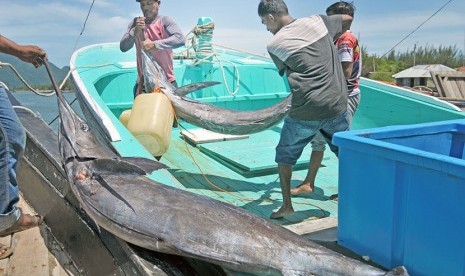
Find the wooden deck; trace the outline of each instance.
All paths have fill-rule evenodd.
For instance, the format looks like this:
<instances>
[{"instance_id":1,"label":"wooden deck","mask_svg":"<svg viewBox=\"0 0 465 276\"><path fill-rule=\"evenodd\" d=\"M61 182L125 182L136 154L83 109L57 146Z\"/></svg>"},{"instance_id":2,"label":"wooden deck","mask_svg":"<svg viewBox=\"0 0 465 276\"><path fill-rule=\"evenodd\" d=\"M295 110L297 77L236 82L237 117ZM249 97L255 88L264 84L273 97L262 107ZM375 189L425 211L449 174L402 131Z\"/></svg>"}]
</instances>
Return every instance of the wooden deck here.
<instances>
[{"instance_id":1,"label":"wooden deck","mask_svg":"<svg viewBox=\"0 0 465 276\"><path fill-rule=\"evenodd\" d=\"M0 261L0 276L12 276L16 275L21 276L25 275L46 276L80 275L72 265L65 265L72 263L53 237L45 224L38 227L34 228L5 237L0 238L1 243L9 245L13 248L14 252L10 257ZM19 205L26 213L35 213L29 205L21 198Z\"/></svg>"}]
</instances>

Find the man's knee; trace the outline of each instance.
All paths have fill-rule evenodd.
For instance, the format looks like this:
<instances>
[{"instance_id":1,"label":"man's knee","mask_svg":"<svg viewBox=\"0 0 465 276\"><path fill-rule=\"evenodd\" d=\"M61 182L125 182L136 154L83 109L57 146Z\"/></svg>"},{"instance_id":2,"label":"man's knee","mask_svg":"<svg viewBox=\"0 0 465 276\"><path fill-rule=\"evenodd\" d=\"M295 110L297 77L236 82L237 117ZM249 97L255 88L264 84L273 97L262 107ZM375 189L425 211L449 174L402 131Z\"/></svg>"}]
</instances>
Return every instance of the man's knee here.
<instances>
[{"instance_id":1,"label":"man's knee","mask_svg":"<svg viewBox=\"0 0 465 276\"><path fill-rule=\"evenodd\" d=\"M323 140L316 140L318 141L312 140L311 142L311 146L313 151L325 151L326 147L326 142Z\"/></svg>"},{"instance_id":2,"label":"man's knee","mask_svg":"<svg viewBox=\"0 0 465 276\"><path fill-rule=\"evenodd\" d=\"M24 151L26 143L26 133L24 127L19 122L16 124L14 124L14 127L8 131L8 143L10 144L11 148L15 150L18 153Z\"/></svg>"}]
</instances>

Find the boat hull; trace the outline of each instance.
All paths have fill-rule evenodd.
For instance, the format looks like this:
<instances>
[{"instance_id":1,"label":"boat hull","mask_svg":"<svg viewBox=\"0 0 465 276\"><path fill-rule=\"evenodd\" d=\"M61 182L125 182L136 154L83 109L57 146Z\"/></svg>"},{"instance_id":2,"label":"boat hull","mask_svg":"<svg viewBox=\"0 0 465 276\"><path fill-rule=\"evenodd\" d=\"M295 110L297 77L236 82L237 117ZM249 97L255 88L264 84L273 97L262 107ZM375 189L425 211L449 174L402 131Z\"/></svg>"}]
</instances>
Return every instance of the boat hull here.
<instances>
[{"instance_id":1,"label":"boat hull","mask_svg":"<svg viewBox=\"0 0 465 276\"><path fill-rule=\"evenodd\" d=\"M281 124L264 131L251 135L245 139L233 141L224 140L203 144L192 145L185 142L179 128L173 129L170 148L161 160L171 168L157 171L147 176L159 184L205 196L241 207L247 213L255 214L266 219L273 209L281 204L281 195L274 157L274 148L278 142ZM131 108L132 100L132 87L135 80L135 67L125 67L120 65L135 57L123 55L119 61L117 45L106 45L102 46L92 46L79 51L73 56L72 67L76 68L72 75L78 87L79 99L85 110L87 121L104 121L98 114L105 113L107 123L95 123L94 127L101 128L100 137L113 147L119 155L153 158L137 141L119 121L118 116L125 110ZM409 94L403 89L364 79L361 83L362 99L354 119L353 128L364 129L389 125L407 124L463 118L464 114L452 105L424 95ZM271 62L265 62L259 66L254 67L256 80L265 75L267 80L276 86L274 90L264 80L254 87L252 77L249 83L245 83L236 95L232 96L212 88L190 95L193 99L225 108L240 110L254 110L275 104L289 95L289 88L282 81ZM293 199L297 211L295 217L274 222L278 224L294 224L302 222L310 217L317 218L338 215L337 204L329 200L328 195L337 192L337 158L329 153L325 153L324 166L320 169L317 192L308 197ZM193 80L206 81L219 81L214 78L215 73L206 76L203 66L193 67L178 61L175 65L179 85L188 84ZM114 66L92 70L78 68L95 59L103 63L113 62ZM306 160L298 164L299 168L308 168L309 151L305 151L302 158ZM297 179L304 179L307 171L296 169L293 176ZM181 121L187 132L196 128ZM229 53L225 55L233 60L241 59ZM171 245L158 250L174 250ZM242 70L252 70L248 65ZM186 215L191 210L186 205ZM214 73L218 68L209 68ZM259 86L268 87L266 91Z\"/></svg>"}]
</instances>

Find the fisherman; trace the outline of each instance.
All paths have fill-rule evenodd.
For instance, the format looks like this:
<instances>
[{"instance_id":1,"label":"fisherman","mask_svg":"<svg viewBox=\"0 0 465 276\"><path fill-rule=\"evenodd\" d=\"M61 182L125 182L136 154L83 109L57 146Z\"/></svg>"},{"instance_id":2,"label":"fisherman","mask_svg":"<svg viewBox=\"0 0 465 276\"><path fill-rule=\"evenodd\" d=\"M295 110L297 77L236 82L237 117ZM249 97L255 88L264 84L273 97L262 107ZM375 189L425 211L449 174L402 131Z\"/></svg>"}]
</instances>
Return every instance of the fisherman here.
<instances>
[{"instance_id":1,"label":"fisherman","mask_svg":"<svg viewBox=\"0 0 465 276\"><path fill-rule=\"evenodd\" d=\"M173 66L173 49L184 46L185 42L185 37L175 21L167 16L160 15L158 12L161 2L156 0L135 0L140 3L140 7L144 16L134 18L130 23L126 32L120 42L120 48L122 52L126 52L136 43L138 76L134 90L134 98L144 90L141 54L141 50L149 52L155 60L163 69L168 80L176 87L177 87Z\"/></svg>"},{"instance_id":2,"label":"fisherman","mask_svg":"<svg viewBox=\"0 0 465 276\"><path fill-rule=\"evenodd\" d=\"M304 18L295 19L289 15L287 6L283 0L261 0L258 7L258 14L266 27L274 36L266 48L278 69L280 75L286 74L292 93L292 101L289 115L285 118L279 143L276 148L276 156L275 160L278 164L279 175L283 198L283 206L277 211L271 214L272 219L282 218L294 213L291 200L290 183L292 176L292 168L300 156L304 148L318 132L322 134L333 152L338 155L338 148L330 142L333 134L340 131L346 131L349 127L347 116L347 87L336 49L332 42L348 29L352 20L352 16L346 15L324 16L312 16Z\"/></svg>"},{"instance_id":3,"label":"fisherman","mask_svg":"<svg viewBox=\"0 0 465 276\"><path fill-rule=\"evenodd\" d=\"M348 118L350 126L353 117L360 102L360 93L359 82L362 68L361 59L361 49L358 41L354 34L348 29L335 42L347 84L348 92ZM307 176L299 186L291 190L291 194L295 196L302 194L310 193L314 192L315 181L318 170L321 165L324 154L325 146L326 142L319 132L311 142L312 146L312 150L308 172ZM355 8L353 4L343 1L339 1L327 7L326 14L328 15L345 14L354 17ZM333 194L330 199L338 200L338 194Z\"/></svg>"},{"instance_id":4,"label":"fisherman","mask_svg":"<svg viewBox=\"0 0 465 276\"><path fill-rule=\"evenodd\" d=\"M26 133L9 100L5 87L0 84L0 237L4 237L39 225L43 222L43 216L24 214L17 206L19 199L19 193L16 172L20 156L25 148ZM42 59L47 59L46 52L37 46L31 45L19 45L3 36L0 35L0 52L8 54L17 57L25 62L33 64L36 68L42 65ZM0 260L9 257L13 252L11 248L5 245L0 243Z\"/></svg>"}]
</instances>

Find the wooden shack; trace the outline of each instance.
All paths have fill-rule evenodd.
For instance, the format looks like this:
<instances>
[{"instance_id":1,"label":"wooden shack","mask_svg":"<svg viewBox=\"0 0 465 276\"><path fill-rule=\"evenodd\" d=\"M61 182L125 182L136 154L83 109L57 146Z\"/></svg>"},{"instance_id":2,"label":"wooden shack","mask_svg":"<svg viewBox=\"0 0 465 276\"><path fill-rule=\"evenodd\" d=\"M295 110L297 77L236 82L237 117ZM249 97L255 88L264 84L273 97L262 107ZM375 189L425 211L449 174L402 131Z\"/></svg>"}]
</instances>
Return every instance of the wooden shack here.
<instances>
[{"instance_id":1,"label":"wooden shack","mask_svg":"<svg viewBox=\"0 0 465 276\"><path fill-rule=\"evenodd\" d=\"M396 79L396 83L398 86L413 87L417 87L419 86L431 88L432 90L436 90L434 81L433 81L431 76L431 72L443 73L444 72L455 72L455 70L443 65L439 64L435 64L431 65L417 65L402 71L398 73L391 76Z\"/></svg>"}]
</instances>

